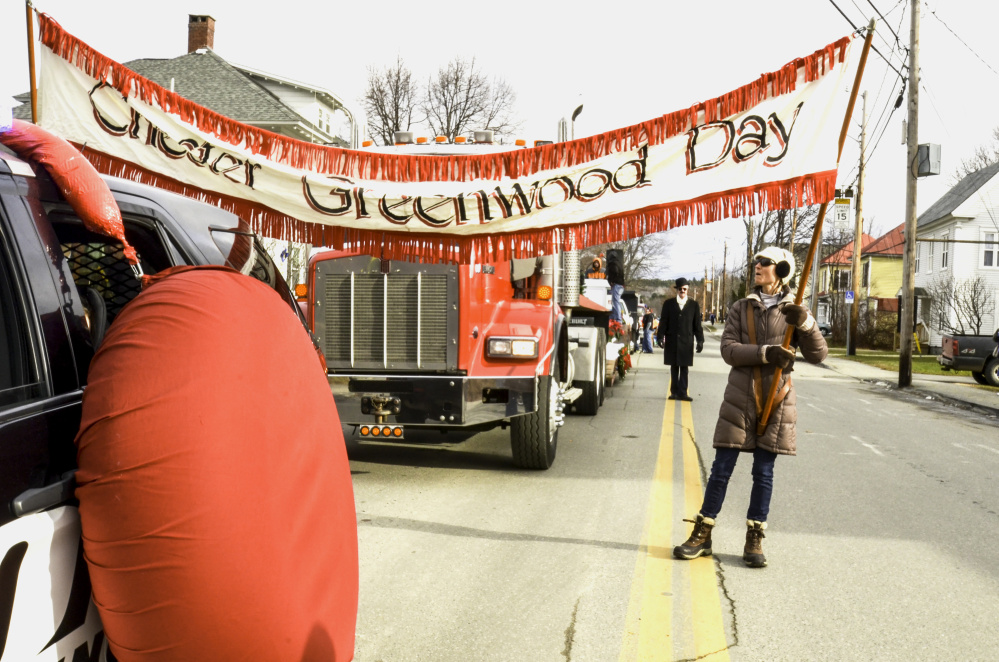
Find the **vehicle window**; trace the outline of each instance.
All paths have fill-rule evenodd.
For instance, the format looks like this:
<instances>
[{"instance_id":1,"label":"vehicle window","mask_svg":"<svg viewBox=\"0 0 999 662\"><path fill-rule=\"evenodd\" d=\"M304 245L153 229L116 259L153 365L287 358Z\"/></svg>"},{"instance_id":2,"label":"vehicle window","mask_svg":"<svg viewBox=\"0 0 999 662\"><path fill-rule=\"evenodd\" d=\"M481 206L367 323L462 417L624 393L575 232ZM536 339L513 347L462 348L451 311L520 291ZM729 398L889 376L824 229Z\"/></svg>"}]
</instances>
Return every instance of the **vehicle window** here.
<instances>
[{"instance_id":1,"label":"vehicle window","mask_svg":"<svg viewBox=\"0 0 999 662\"><path fill-rule=\"evenodd\" d=\"M250 229L246 222L241 219L238 227L234 229L213 227L210 228L212 239L226 260L226 265L244 274L259 280L277 291L285 301L289 303L301 319L302 316L297 304L280 271L268 254L257 237Z\"/></svg>"},{"instance_id":2,"label":"vehicle window","mask_svg":"<svg viewBox=\"0 0 999 662\"><path fill-rule=\"evenodd\" d=\"M68 214L50 214L55 231L77 287L82 291L92 287L104 301L109 325L125 305L141 291L141 284L126 259L121 244L112 238L89 231L78 218ZM141 223L125 219L125 236L136 249L144 273L150 275L172 266L169 255L155 229Z\"/></svg>"},{"instance_id":3,"label":"vehicle window","mask_svg":"<svg viewBox=\"0 0 999 662\"><path fill-rule=\"evenodd\" d=\"M12 255L5 237L0 230L0 407L27 402L43 396L44 392L31 336L23 291L17 280Z\"/></svg>"}]
</instances>

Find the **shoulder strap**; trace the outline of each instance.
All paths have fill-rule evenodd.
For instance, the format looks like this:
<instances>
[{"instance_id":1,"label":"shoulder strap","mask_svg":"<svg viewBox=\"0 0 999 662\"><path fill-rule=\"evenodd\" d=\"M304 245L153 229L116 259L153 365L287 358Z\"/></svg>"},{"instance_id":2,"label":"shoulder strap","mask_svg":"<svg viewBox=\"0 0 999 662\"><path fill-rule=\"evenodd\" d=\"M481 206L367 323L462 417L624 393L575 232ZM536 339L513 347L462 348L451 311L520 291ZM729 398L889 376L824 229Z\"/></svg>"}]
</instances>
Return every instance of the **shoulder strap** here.
<instances>
[{"instance_id":1,"label":"shoulder strap","mask_svg":"<svg viewBox=\"0 0 999 662\"><path fill-rule=\"evenodd\" d=\"M762 415L762 375L760 365L755 365L753 371L753 375L752 384L757 416ZM750 344L757 345L754 308L756 308L751 301L747 301L746 310L746 322Z\"/></svg>"}]
</instances>

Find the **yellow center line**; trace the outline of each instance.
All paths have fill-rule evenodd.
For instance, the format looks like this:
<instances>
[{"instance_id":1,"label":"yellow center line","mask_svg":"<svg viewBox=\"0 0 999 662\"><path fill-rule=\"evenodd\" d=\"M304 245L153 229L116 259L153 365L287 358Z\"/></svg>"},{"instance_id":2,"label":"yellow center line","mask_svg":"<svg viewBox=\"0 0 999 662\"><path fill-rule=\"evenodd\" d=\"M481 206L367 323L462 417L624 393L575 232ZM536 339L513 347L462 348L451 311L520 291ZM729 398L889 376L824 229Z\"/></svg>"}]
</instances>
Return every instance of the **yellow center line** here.
<instances>
[{"instance_id":1,"label":"yellow center line","mask_svg":"<svg viewBox=\"0 0 999 662\"><path fill-rule=\"evenodd\" d=\"M714 562L712 557L700 557L689 562L693 636L698 661L727 662L729 657ZM695 440L690 402L683 401L681 408L681 413L684 486L684 513L689 513L692 519L697 514L703 499L703 490Z\"/></svg>"},{"instance_id":2,"label":"yellow center line","mask_svg":"<svg viewBox=\"0 0 999 662\"><path fill-rule=\"evenodd\" d=\"M667 400L665 407L658 454L647 512L648 514L633 579L620 662L663 660L672 660L672 567L671 548L672 526L672 484L674 440L675 402Z\"/></svg>"}]
</instances>

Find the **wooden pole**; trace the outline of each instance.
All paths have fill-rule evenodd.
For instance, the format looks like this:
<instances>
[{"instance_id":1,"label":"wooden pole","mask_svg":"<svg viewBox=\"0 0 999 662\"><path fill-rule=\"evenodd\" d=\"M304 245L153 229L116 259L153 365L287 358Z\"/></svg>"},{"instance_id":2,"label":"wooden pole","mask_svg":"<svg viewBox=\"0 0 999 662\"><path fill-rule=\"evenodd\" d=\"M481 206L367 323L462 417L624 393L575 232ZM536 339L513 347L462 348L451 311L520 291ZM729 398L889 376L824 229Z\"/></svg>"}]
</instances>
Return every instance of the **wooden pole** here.
<instances>
[{"instance_id":1,"label":"wooden pole","mask_svg":"<svg viewBox=\"0 0 999 662\"><path fill-rule=\"evenodd\" d=\"M853 252L851 266L851 288L854 293L854 298L849 310L849 340L847 348L847 354L852 356L856 355L858 330L860 293L863 286L861 276L861 264L863 245L863 200L864 190L866 135L866 124L867 118L866 109L867 91L862 94L863 101L862 110L858 188L856 199L856 207Z\"/></svg>"},{"instance_id":2,"label":"wooden pole","mask_svg":"<svg viewBox=\"0 0 999 662\"><path fill-rule=\"evenodd\" d=\"M918 88L920 83L919 56L920 0L912 0L911 5L908 96L908 105L906 179L906 194L902 294L900 317L900 329L898 387L912 386L912 336L915 329L915 298L914 291L917 223L916 207L917 195L917 176L915 172L918 146Z\"/></svg>"},{"instance_id":3,"label":"wooden pole","mask_svg":"<svg viewBox=\"0 0 999 662\"><path fill-rule=\"evenodd\" d=\"M840 134L837 157L841 156L847 135L850 121L855 105L861 80L872 43L876 21L872 19L869 25L861 56ZM818 240L822 235L822 226L828 207L828 202L823 202L820 207L819 213L799 283L807 282L816 252ZM757 435L762 435L767 425L782 372L781 368L777 366L768 391L768 396L757 425ZM788 350L795 328L788 326L784 336L782 347ZM800 306L803 296L803 288L798 286L795 297L795 304Z\"/></svg>"},{"instance_id":4,"label":"wooden pole","mask_svg":"<svg viewBox=\"0 0 999 662\"><path fill-rule=\"evenodd\" d=\"M30 102L32 123L37 123L37 92L35 68L35 55L33 29L34 21L32 0L26 0L26 17L28 44L28 53L30 88Z\"/></svg>"}]
</instances>

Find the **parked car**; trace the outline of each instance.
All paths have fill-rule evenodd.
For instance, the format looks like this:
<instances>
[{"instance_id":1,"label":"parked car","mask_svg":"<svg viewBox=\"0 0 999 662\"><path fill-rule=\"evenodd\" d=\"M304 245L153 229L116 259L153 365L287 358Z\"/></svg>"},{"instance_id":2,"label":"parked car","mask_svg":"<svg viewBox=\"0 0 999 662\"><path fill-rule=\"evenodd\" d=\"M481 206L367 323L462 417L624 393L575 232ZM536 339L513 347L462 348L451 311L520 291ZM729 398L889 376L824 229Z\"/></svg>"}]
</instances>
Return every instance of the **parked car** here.
<instances>
[{"instance_id":1,"label":"parked car","mask_svg":"<svg viewBox=\"0 0 999 662\"><path fill-rule=\"evenodd\" d=\"M981 335L943 335L941 353L938 357L938 363L945 369L960 371L970 371L974 379L980 384L999 387L999 328L992 336Z\"/></svg>"},{"instance_id":2,"label":"parked car","mask_svg":"<svg viewBox=\"0 0 999 662\"><path fill-rule=\"evenodd\" d=\"M7 617L0 640L3 660L108 660L108 648L96 607L92 604L90 581L83 559L78 504L74 499L75 435L79 426L89 365L106 327L141 288L138 279L125 259L121 243L87 229L44 169L21 159L0 145L0 500L0 613ZM126 239L138 250L145 275L178 265L231 265L275 288L301 320L295 300L271 259L241 218L216 207L128 181L105 178L123 215ZM236 264L227 258L238 253L244 257Z\"/></svg>"},{"instance_id":3,"label":"parked car","mask_svg":"<svg viewBox=\"0 0 999 662\"><path fill-rule=\"evenodd\" d=\"M831 325L827 322L817 322L818 326L823 337L827 337L831 336L832 332Z\"/></svg>"}]
</instances>

